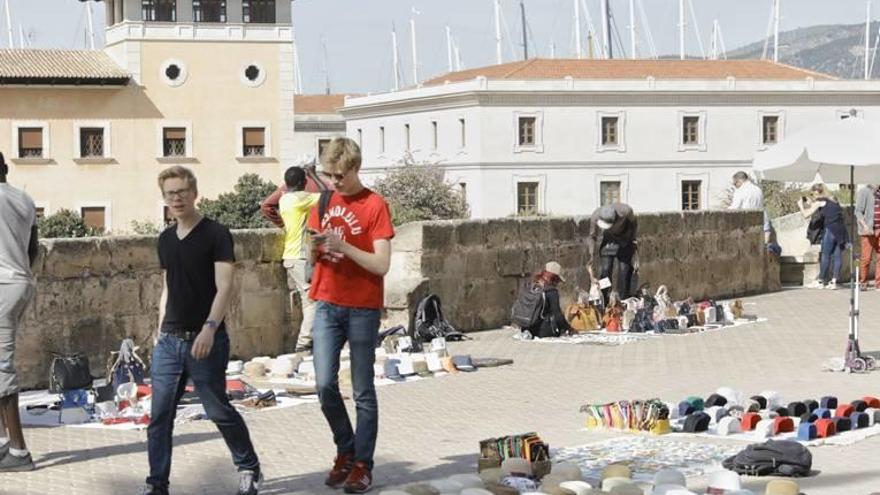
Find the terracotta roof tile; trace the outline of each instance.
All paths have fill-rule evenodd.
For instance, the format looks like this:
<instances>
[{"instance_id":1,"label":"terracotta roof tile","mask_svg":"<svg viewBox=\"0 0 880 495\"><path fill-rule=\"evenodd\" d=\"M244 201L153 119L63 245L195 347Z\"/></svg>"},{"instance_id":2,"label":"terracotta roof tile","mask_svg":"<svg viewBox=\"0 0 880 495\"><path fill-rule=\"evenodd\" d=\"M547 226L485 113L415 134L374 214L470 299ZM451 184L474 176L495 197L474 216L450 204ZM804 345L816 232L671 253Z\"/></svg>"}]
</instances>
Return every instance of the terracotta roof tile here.
<instances>
[{"instance_id":1,"label":"terracotta roof tile","mask_svg":"<svg viewBox=\"0 0 880 495\"><path fill-rule=\"evenodd\" d=\"M346 96L355 96L357 95L337 94L318 94L314 95L294 95L294 112L298 114L335 114L339 108L344 107L344 101Z\"/></svg>"},{"instance_id":2,"label":"terracotta roof tile","mask_svg":"<svg viewBox=\"0 0 880 495\"><path fill-rule=\"evenodd\" d=\"M23 49L0 49L0 83L12 84L21 83L75 84L92 83L108 83L125 84L132 75L117 65L108 55L101 51L87 50Z\"/></svg>"},{"instance_id":3,"label":"terracotta roof tile","mask_svg":"<svg viewBox=\"0 0 880 495\"><path fill-rule=\"evenodd\" d=\"M787 65L763 60L643 60L614 59L610 60L567 59L532 59L528 60L459 71L445 74L426 81L422 85L438 85L447 82L469 81L481 75L489 79L524 80L561 79L570 76L575 79L594 79L598 80L619 79L645 79L650 76L659 79L725 79L729 77L758 80L801 80L809 76L819 80L833 80L832 76Z\"/></svg>"}]
</instances>

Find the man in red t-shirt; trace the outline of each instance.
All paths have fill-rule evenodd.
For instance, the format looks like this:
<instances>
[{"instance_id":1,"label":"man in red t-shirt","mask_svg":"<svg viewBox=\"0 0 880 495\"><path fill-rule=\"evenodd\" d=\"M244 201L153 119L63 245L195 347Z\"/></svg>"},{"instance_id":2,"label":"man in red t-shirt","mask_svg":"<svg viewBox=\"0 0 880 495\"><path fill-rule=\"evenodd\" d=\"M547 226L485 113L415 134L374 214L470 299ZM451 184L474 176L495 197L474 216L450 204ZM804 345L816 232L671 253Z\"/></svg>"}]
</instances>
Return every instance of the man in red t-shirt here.
<instances>
[{"instance_id":1,"label":"man in red t-shirt","mask_svg":"<svg viewBox=\"0 0 880 495\"><path fill-rule=\"evenodd\" d=\"M344 485L345 493L363 493L371 488L374 450L378 431L378 407L374 385L375 350L384 300L383 278L390 266L390 240L394 234L388 205L382 197L363 186L358 175L361 164L361 153L358 145L349 138L336 138L327 145L321 157L323 177L332 183L334 190L322 218L318 218L318 207L312 210L308 222L311 233L311 258L315 266L309 296L316 301L313 340L313 352L318 394L322 410L332 431L338 454L324 484L333 487ZM355 431L353 430L338 385L341 349L349 343L352 382L357 414Z\"/></svg>"}]
</instances>

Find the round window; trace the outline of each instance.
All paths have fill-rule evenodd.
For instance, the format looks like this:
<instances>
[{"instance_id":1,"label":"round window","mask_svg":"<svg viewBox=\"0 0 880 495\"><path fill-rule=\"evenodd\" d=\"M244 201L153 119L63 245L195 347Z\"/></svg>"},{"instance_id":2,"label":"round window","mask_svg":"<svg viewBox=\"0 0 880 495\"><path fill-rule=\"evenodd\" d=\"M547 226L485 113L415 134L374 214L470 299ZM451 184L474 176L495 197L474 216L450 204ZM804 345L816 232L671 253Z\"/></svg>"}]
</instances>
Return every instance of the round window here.
<instances>
[{"instance_id":1,"label":"round window","mask_svg":"<svg viewBox=\"0 0 880 495\"><path fill-rule=\"evenodd\" d=\"M170 86L175 87L179 86L185 83L188 75L186 65L181 60L175 59L167 59L159 66L159 75L160 79Z\"/></svg>"},{"instance_id":2,"label":"round window","mask_svg":"<svg viewBox=\"0 0 880 495\"><path fill-rule=\"evenodd\" d=\"M165 70L165 74L167 78L173 81L178 79L181 73L181 70L179 66L175 64L170 64Z\"/></svg>"},{"instance_id":3,"label":"round window","mask_svg":"<svg viewBox=\"0 0 880 495\"><path fill-rule=\"evenodd\" d=\"M256 62L245 63L241 68L241 72L239 72L240 81L245 85L251 87L258 87L262 85L266 78L266 71L260 63Z\"/></svg>"},{"instance_id":4,"label":"round window","mask_svg":"<svg viewBox=\"0 0 880 495\"><path fill-rule=\"evenodd\" d=\"M249 81L254 82L259 78L261 71L257 66L253 65L249 65L245 70L245 76Z\"/></svg>"}]
</instances>

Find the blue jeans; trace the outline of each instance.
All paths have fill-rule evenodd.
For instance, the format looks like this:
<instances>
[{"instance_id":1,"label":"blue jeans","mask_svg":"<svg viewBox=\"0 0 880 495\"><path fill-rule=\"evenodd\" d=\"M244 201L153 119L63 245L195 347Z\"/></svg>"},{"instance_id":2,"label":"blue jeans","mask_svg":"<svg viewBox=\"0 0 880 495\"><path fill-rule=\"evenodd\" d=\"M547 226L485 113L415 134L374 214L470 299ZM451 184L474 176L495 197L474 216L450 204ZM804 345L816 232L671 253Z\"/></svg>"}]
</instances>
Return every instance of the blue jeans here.
<instances>
[{"instance_id":1,"label":"blue jeans","mask_svg":"<svg viewBox=\"0 0 880 495\"><path fill-rule=\"evenodd\" d=\"M215 334L214 343L209 355L200 361L191 356L192 343L170 335L162 333L152 353L151 373L152 397L151 419L148 429L148 451L150 474L146 481L154 486L167 487L171 469L172 435L177 406L181 397L184 393L188 378L192 379L196 391L200 397L208 418L213 421L221 433L239 470L259 470L259 462L251 442L248 430L241 416L229 402L227 397L225 372L229 355L229 339L226 331L220 330Z\"/></svg>"},{"instance_id":2,"label":"blue jeans","mask_svg":"<svg viewBox=\"0 0 880 495\"><path fill-rule=\"evenodd\" d=\"M313 352L318 394L322 411L331 429L338 454L353 453L356 461L363 461L371 470L378 431L378 406L374 383L374 373L375 351L380 323L380 310L374 309L350 308L318 300L316 307L313 338ZM346 341L349 343L353 392L356 408L356 430L354 432L339 389L338 376L340 365L340 353Z\"/></svg>"},{"instance_id":3,"label":"blue jeans","mask_svg":"<svg viewBox=\"0 0 880 495\"><path fill-rule=\"evenodd\" d=\"M830 230L825 229L821 245L820 268L818 280L828 283L829 279L826 276L829 266L833 264L833 280L839 281L843 258L843 254L845 243L837 240Z\"/></svg>"}]
</instances>

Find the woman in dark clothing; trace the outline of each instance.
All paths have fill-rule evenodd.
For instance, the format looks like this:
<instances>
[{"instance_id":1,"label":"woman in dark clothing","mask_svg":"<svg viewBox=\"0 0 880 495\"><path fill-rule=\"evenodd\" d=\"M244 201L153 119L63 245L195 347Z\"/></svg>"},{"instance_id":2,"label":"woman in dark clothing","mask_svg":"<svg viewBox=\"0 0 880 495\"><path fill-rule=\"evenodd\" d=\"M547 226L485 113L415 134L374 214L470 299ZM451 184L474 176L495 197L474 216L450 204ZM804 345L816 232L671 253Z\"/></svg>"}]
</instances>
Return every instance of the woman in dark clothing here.
<instances>
[{"instance_id":1,"label":"woman in dark clothing","mask_svg":"<svg viewBox=\"0 0 880 495\"><path fill-rule=\"evenodd\" d=\"M561 265L554 261L546 263L544 270L536 274L533 278L534 284L542 289L544 294L544 305L540 321L533 328L523 329L528 331L537 338L554 337L568 332L572 329L563 314L560 305L559 295L557 285L565 280L561 277Z\"/></svg>"},{"instance_id":2,"label":"woman in dark clothing","mask_svg":"<svg viewBox=\"0 0 880 495\"><path fill-rule=\"evenodd\" d=\"M807 287L816 288L836 289L842 267L844 251L849 241L843 210L836 200L829 194L826 187L822 184L816 184L811 187L812 202L803 197L797 204L805 218L809 218L818 210L821 214L824 225L821 244L820 269L817 279ZM831 267L832 275L830 279L826 276Z\"/></svg>"}]
</instances>

